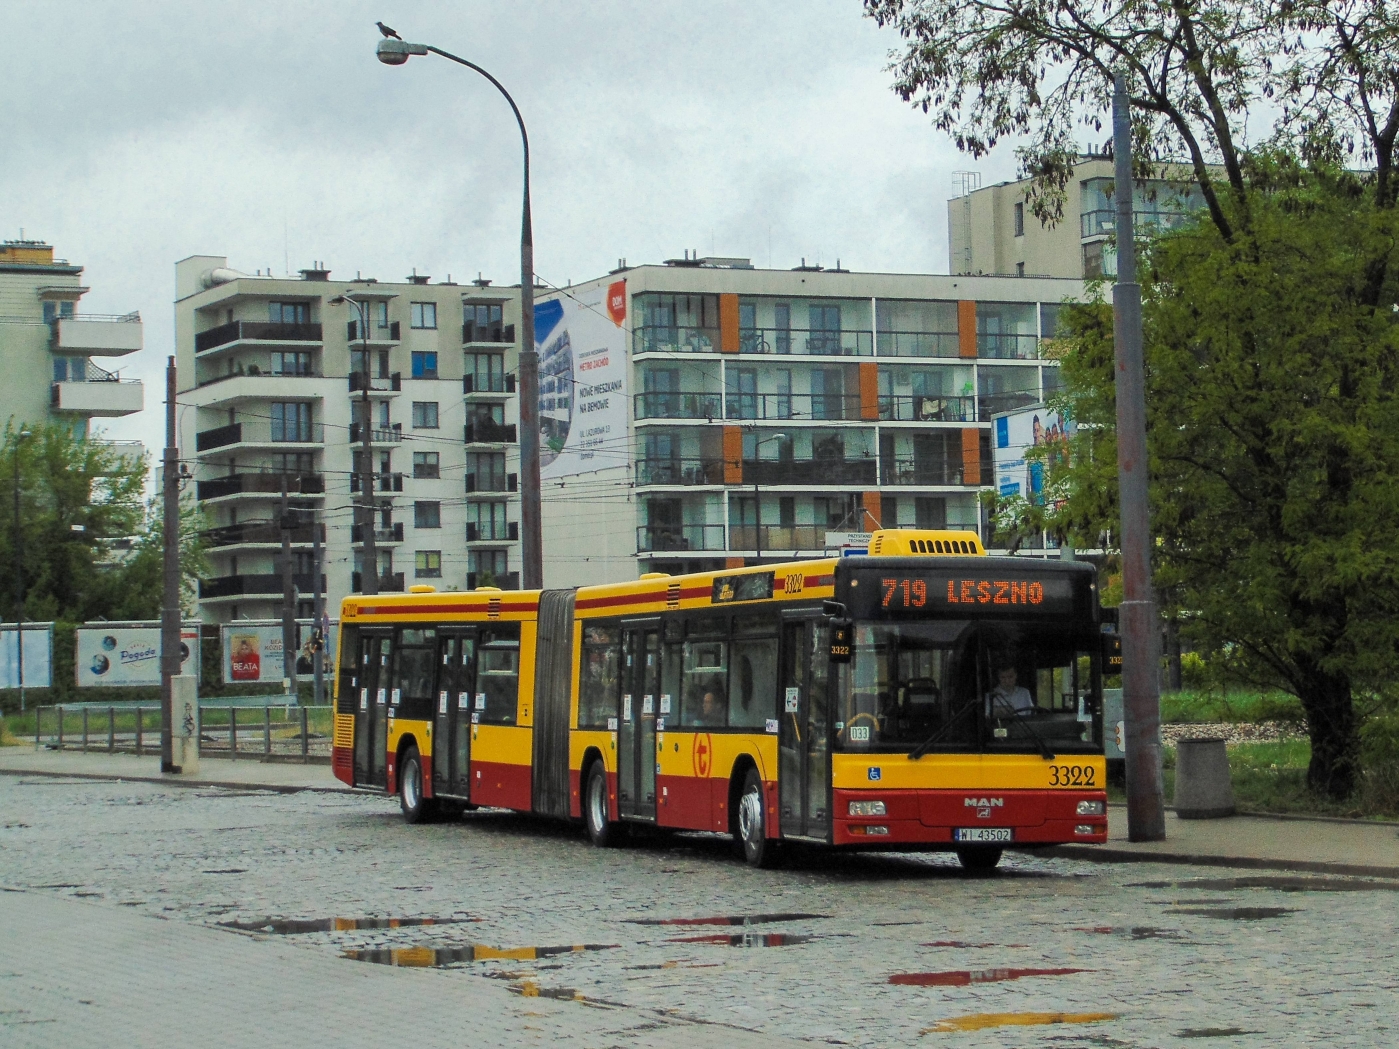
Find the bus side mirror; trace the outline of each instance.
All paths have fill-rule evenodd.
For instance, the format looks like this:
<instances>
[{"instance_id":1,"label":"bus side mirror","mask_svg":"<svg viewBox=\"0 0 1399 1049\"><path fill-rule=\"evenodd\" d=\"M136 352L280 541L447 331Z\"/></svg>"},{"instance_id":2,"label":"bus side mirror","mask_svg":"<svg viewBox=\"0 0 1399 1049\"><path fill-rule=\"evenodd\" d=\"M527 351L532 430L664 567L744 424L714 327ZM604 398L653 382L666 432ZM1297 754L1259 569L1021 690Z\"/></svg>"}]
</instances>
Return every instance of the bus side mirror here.
<instances>
[{"instance_id":1,"label":"bus side mirror","mask_svg":"<svg viewBox=\"0 0 1399 1049\"><path fill-rule=\"evenodd\" d=\"M822 601L822 612L826 617L841 619L848 618L849 613L847 608L842 602L828 599Z\"/></svg>"},{"instance_id":2,"label":"bus side mirror","mask_svg":"<svg viewBox=\"0 0 1399 1049\"><path fill-rule=\"evenodd\" d=\"M853 631L853 625L852 620L841 618L832 620L830 627L829 660L833 663L849 663L851 658Z\"/></svg>"}]
</instances>

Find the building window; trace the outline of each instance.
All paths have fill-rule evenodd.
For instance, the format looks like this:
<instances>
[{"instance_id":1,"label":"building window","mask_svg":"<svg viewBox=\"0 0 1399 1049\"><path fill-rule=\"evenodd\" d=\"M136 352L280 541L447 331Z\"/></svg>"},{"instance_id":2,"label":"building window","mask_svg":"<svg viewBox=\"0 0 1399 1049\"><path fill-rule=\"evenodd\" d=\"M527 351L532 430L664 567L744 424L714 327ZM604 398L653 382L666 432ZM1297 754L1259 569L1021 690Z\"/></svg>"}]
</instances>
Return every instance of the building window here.
<instances>
[{"instance_id":1,"label":"building window","mask_svg":"<svg viewBox=\"0 0 1399 1049\"><path fill-rule=\"evenodd\" d=\"M508 526L506 518L507 504L503 502L483 501L470 504L468 508L468 524L474 527L474 540L506 540L508 536Z\"/></svg>"},{"instance_id":2,"label":"building window","mask_svg":"<svg viewBox=\"0 0 1399 1049\"><path fill-rule=\"evenodd\" d=\"M55 302L46 300L43 304L44 322L50 323L59 318L72 318L74 314L74 303L70 301Z\"/></svg>"},{"instance_id":3,"label":"building window","mask_svg":"<svg viewBox=\"0 0 1399 1049\"><path fill-rule=\"evenodd\" d=\"M419 501L414 503L414 528L441 528L440 502Z\"/></svg>"},{"instance_id":4,"label":"building window","mask_svg":"<svg viewBox=\"0 0 1399 1049\"><path fill-rule=\"evenodd\" d=\"M413 478L421 478L434 479L440 477L439 466L439 453L433 452L413 452Z\"/></svg>"},{"instance_id":5,"label":"building window","mask_svg":"<svg viewBox=\"0 0 1399 1049\"><path fill-rule=\"evenodd\" d=\"M269 322L276 324L309 324L309 303L303 302L274 302L269 302Z\"/></svg>"},{"instance_id":6,"label":"building window","mask_svg":"<svg viewBox=\"0 0 1399 1049\"><path fill-rule=\"evenodd\" d=\"M439 402L412 402L412 426L416 429L437 429L439 424Z\"/></svg>"},{"instance_id":7,"label":"building window","mask_svg":"<svg viewBox=\"0 0 1399 1049\"><path fill-rule=\"evenodd\" d=\"M438 356L436 352L414 351L411 355L411 374L413 379L436 379L438 375Z\"/></svg>"},{"instance_id":8,"label":"building window","mask_svg":"<svg viewBox=\"0 0 1399 1049\"><path fill-rule=\"evenodd\" d=\"M1016 202L1014 205L1014 236L1019 237L1024 235L1024 202Z\"/></svg>"},{"instance_id":9,"label":"building window","mask_svg":"<svg viewBox=\"0 0 1399 1049\"><path fill-rule=\"evenodd\" d=\"M415 555L415 577L420 578L440 578L442 574L442 562L441 551L417 551Z\"/></svg>"},{"instance_id":10,"label":"building window","mask_svg":"<svg viewBox=\"0 0 1399 1049\"><path fill-rule=\"evenodd\" d=\"M86 381L88 359L84 357L70 357L56 356L53 360L53 373L54 381L61 382L67 381L78 382Z\"/></svg>"},{"instance_id":11,"label":"building window","mask_svg":"<svg viewBox=\"0 0 1399 1049\"><path fill-rule=\"evenodd\" d=\"M273 351L271 355L271 369L273 375L284 376L312 376L312 353L305 351Z\"/></svg>"},{"instance_id":12,"label":"building window","mask_svg":"<svg viewBox=\"0 0 1399 1049\"><path fill-rule=\"evenodd\" d=\"M917 497L915 501L915 523L917 528L927 530L939 530L947 528L947 499L940 497Z\"/></svg>"},{"instance_id":13,"label":"building window","mask_svg":"<svg viewBox=\"0 0 1399 1049\"><path fill-rule=\"evenodd\" d=\"M377 323L377 327L382 329L389 327L389 313L387 301L380 301L375 304L375 310Z\"/></svg>"},{"instance_id":14,"label":"building window","mask_svg":"<svg viewBox=\"0 0 1399 1049\"><path fill-rule=\"evenodd\" d=\"M508 486L505 457L504 453L467 453L467 466L468 490L486 492L507 490Z\"/></svg>"},{"instance_id":15,"label":"building window","mask_svg":"<svg viewBox=\"0 0 1399 1049\"><path fill-rule=\"evenodd\" d=\"M1025 262L1016 262L1016 276L1021 277L1025 276Z\"/></svg>"},{"instance_id":16,"label":"building window","mask_svg":"<svg viewBox=\"0 0 1399 1049\"><path fill-rule=\"evenodd\" d=\"M477 585L498 585L497 580L507 574L508 555L506 550L484 550L474 549L468 552L468 571L477 575Z\"/></svg>"},{"instance_id":17,"label":"building window","mask_svg":"<svg viewBox=\"0 0 1399 1049\"><path fill-rule=\"evenodd\" d=\"M311 438L311 404L307 402L272 402L270 406L271 410L271 441L276 442L309 442Z\"/></svg>"},{"instance_id":18,"label":"building window","mask_svg":"<svg viewBox=\"0 0 1399 1049\"><path fill-rule=\"evenodd\" d=\"M430 302L412 302L411 307L411 327L415 329L437 329L436 303Z\"/></svg>"},{"instance_id":19,"label":"building window","mask_svg":"<svg viewBox=\"0 0 1399 1049\"><path fill-rule=\"evenodd\" d=\"M505 393L504 360L503 354L491 353L474 353L466 355L466 374L472 377L471 392L479 393L488 392Z\"/></svg>"}]
</instances>

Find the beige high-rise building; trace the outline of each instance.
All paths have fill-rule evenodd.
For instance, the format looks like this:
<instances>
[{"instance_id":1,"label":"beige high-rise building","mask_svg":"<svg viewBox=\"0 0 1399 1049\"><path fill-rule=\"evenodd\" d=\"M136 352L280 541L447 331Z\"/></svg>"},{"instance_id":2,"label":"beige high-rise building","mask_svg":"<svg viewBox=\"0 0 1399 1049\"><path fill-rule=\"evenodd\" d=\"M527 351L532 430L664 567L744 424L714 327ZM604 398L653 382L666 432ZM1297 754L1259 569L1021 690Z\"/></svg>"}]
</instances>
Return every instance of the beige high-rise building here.
<instances>
[{"instance_id":1,"label":"beige high-rise building","mask_svg":"<svg viewBox=\"0 0 1399 1049\"><path fill-rule=\"evenodd\" d=\"M954 185L955 195L948 201L949 267L951 273L1030 277L1046 276L1088 279L1116 275L1115 251L1109 242L1115 226L1114 161L1110 156L1084 155L1077 164L1066 188L1063 218L1055 225L1045 225L1031 213L1027 199L1028 179L980 187L977 174L963 171ZM1187 166L1170 164L1160 172L1161 176L1134 186L1134 221L1138 232L1177 225L1204 204Z\"/></svg>"},{"instance_id":2,"label":"beige high-rise building","mask_svg":"<svg viewBox=\"0 0 1399 1049\"><path fill-rule=\"evenodd\" d=\"M483 585L518 588L518 411L515 386L518 289L491 287L488 280L461 285L414 274L400 282L333 280L324 268L302 270L300 279L239 273L222 256L193 256L176 264L176 330L183 458L193 459L197 498L207 517L211 576L200 585L200 616L207 622L276 618L282 605L279 506L284 484L299 523L292 531L299 618L310 616L316 583L312 560L313 521L323 525L325 605L333 614L343 596L360 590L363 570L377 571L381 593L425 583L447 591ZM368 354L377 565L365 566L355 507L360 497L363 352ZM367 328L357 309L341 296L365 304Z\"/></svg>"},{"instance_id":3,"label":"beige high-rise building","mask_svg":"<svg viewBox=\"0 0 1399 1049\"><path fill-rule=\"evenodd\" d=\"M79 302L90 289L82 284L83 267L54 257L54 247L40 241L19 240L0 243L0 356L5 362L6 380L0 387L0 426L51 425L70 427L76 435L88 436L93 419L116 418L139 412L143 406L143 383L120 376L121 359L142 349L143 329L139 312L118 316L83 313Z\"/></svg>"}]
</instances>

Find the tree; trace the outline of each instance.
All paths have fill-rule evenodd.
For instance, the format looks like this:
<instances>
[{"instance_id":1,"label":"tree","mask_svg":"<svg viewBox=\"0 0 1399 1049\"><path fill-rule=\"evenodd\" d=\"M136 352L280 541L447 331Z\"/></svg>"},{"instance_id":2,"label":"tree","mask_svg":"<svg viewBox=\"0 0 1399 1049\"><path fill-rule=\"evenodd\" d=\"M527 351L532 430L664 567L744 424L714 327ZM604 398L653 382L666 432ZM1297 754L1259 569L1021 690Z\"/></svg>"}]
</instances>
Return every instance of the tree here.
<instances>
[{"instance_id":1,"label":"tree","mask_svg":"<svg viewBox=\"0 0 1399 1049\"><path fill-rule=\"evenodd\" d=\"M1374 259L1387 257L1399 241L1399 216L1375 206L1373 195L1355 175L1275 160L1248 164L1251 216L1247 250L1229 242L1207 221L1148 243L1143 275L1155 584L1180 611L1183 631L1205 649L1229 648L1237 671L1300 697L1313 749L1307 780L1312 789L1340 799L1353 792L1357 771L1357 695L1374 696L1391 681L1399 659L1399 487L1392 481L1399 450L1399 331L1394 309L1367 307ZM1064 407L1079 424L1068 462L1051 463L1046 507L1010 506L999 517L1013 531L1045 527L1092 546L1117 523L1112 316L1108 306L1091 302L1067 308L1061 362L1068 391ZM1399 284L1391 275L1380 288L1387 302L1399 300Z\"/></svg>"}]
</instances>

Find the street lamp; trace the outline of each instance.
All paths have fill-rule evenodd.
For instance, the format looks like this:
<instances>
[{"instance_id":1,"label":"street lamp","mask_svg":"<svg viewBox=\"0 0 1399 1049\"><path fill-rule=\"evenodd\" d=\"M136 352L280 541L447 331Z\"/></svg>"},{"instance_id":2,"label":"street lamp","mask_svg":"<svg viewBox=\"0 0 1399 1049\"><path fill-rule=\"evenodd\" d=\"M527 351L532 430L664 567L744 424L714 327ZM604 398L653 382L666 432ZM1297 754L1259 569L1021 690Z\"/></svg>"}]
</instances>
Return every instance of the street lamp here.
<instances>
[{"instance_id":1,"label":"street lamp","mask_svg":"<svg viewBox=\"0 0 1399 1049\"><path fill-rule=\"evenodd\" d=\"M528 134L520 110L509 93L493 75L476 64L433 46L406 42L398 37L387 37L378 42L376 53L382 63L393 66L403 65L411 56L432 53L473 70L485 77L506 98L516 118L522 138L523 154L523 193L521 243L521 327L518 371L520 432L519 439L521 466L521 533L524 589L542 589L542 544L538 408L538 360L535 346L533 292L534 282Z\"/></svg>"},{"instance_id":2,"label":"street lamp","mask_svg":"<svg viewBox=\"0 0 1399 1049\"><path fill-rule=\"evenodd\" d=\"M20 505L20 449L23 441L32 436L31 430L23 429L16 434L14 451L13 490L14 546L14 576L17 644L17 674L21 712L25 711L25 696L23 642L22 628L25 593L24 579L22 570L23 562Z\"/></svg>"},{"instance_id":3,"label":"street lamp","mask_svg":"<svg viewBox=\"0 0 1399 1049\"><path fill-rule=\"evenodd\" d=\"M760 493L756 467L759 459L759 451L762 446L773 441L785 440L787 435L783 433L776 433L754 441L754 453L755 477L753 483L755 498L755 561L760 565L762 555L761 512Z\"/></svg>"},{"instance_id":4,"label":"street lamp","mask_svg":"<svg viewBox=\"0 0 1399 1049\"><path fill-rule=\"evenodd\" d=\"M357 311L362 346L361 375L361 413L360 434L362 459L360 475L361 499L360 504L363 511L360 515L363 543L360 593L372 596L378 594L379 570L377 556L374 515L377 503L373 490L372 435L368 326L368 304L355 298L347 291L327 301L332 305L349 304Z\"/></svg>"}]
</instances>

